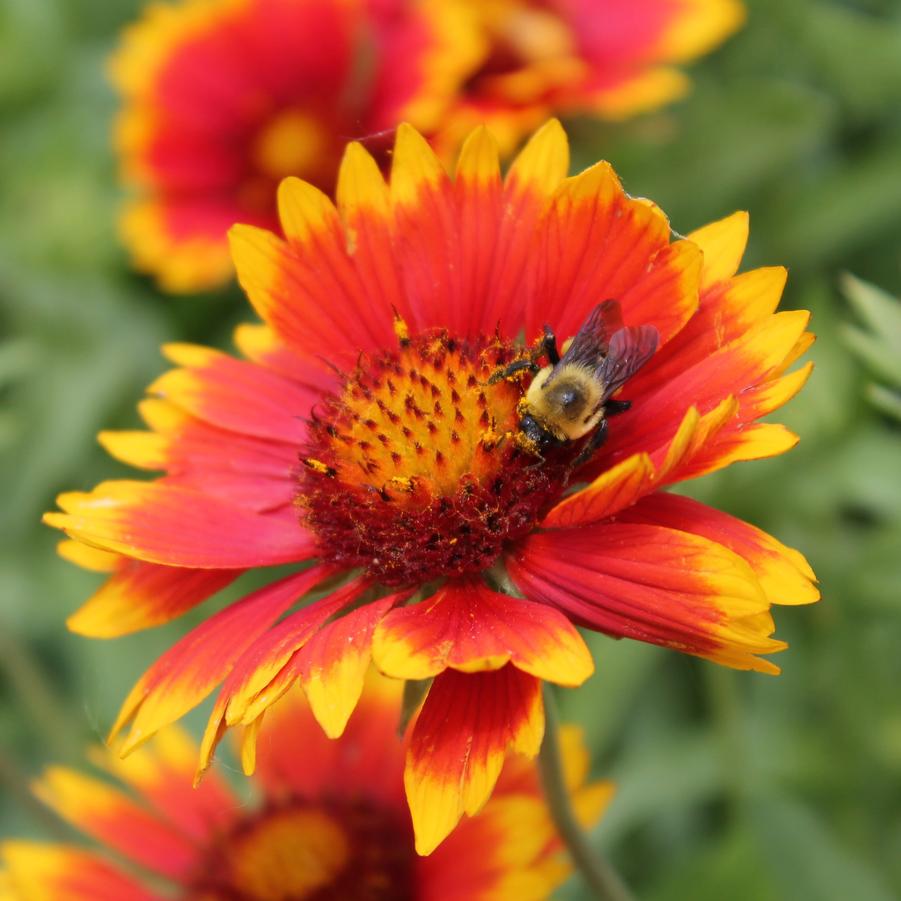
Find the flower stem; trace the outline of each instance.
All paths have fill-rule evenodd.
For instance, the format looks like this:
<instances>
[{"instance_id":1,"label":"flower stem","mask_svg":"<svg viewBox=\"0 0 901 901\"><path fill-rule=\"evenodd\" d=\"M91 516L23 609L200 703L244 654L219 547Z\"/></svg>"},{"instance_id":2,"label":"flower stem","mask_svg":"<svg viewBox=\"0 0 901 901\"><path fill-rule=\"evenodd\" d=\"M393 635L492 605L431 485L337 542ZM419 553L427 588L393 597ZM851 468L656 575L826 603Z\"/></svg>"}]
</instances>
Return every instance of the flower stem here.
<instances>
[{"instance_id":1,"label":"flower stem","mask_svg":"<svg viewBox=\"0 0 901 901\"><path fill-rule=\"evenodd\" d=\"M549 685L544 685L545 733L539 756L539 769L545 797L553 820L560 836L568 851L577 870L597 901L634 901L633 897L614 869L596 849L592 848L576 818L565 782L559 738L559 722L555 698Z\"/></svg>"}]
</instances>

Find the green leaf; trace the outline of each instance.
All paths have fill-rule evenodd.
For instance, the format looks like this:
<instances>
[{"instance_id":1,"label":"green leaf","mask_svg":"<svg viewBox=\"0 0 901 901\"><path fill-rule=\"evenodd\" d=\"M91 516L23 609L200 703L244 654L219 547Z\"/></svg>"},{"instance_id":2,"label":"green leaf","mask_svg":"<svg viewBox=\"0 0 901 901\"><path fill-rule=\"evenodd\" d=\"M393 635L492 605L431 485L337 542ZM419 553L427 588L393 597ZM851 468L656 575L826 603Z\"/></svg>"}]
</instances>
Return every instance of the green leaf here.
<instances>
[{"instance_id":1,"label":"green leaf","mask_svg":"<svg viewBox=\"0 0 901 901\"><path fill-rule=\"evenodd\" d=\"M901 395L888 389L878 385L869 385L867 389L866 395L876 407L886 414L901 422Z\"/></svg>"},{"instance_id":2,"label":"green leaf","mask_svg":"<svg viewBox=\"0 0 901 901\"><path fill-rule=\"evenodd\" d=\"M901 302L875 286L847 274L842 279L842 287L844 295L863 324L863 328L846 325L841 332L845 342L861 360L880 380L888 382L890 386L870 385L867 390L867 397L882 411L901 420Z\"/></svg>"},{"instance_id":3,"label":"green leaf","mask_svg":"<svg viewBox=\"0 0 901 901\"><path fill-rule=\"evenodd\" d=\"M721 834L713 841L698 849L658 879L654 888L645 895L645 901L722 901L782 901L773 885L765 860L762 860L753 833L748 828L736 828Z\"/></svg>"},{"instance_id":4,"label":"green leaf","mask_svg":"<svg viewBox=\"0 0 901 901\"><path fill-rule=\"evenodd\" d=\"M752 808L752 817L763 858L780 888L780 897L788 901L792 899L852 899L856 901L895 901L896 896L884 882L875 862L864 859L845 848L825 826L814 810L795 800L774 797L756 800Z\"/></svg>"},{"instance_id":5,"label":"green leaf","mask_svg":"<svg viewBox=\"0 0 901 901\"><path fill-rule=\"evenodd\" d=\"M873 115L896 108L901 99L901 66L897 63L901 57L901 20L868 15L831 3L819 3L815 15L805 15L802 26L795 31L800 53L807 53L830 92L835 93L856 115Z\"/></svg>"}]
</instances>

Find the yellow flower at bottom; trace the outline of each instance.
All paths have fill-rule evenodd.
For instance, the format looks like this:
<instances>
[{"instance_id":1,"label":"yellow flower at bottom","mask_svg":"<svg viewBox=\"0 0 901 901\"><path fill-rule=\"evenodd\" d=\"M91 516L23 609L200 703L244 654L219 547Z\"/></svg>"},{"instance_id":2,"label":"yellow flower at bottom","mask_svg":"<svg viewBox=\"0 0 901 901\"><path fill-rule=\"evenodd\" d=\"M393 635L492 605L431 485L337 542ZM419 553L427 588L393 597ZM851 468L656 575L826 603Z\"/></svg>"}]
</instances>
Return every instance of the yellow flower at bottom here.
<instances>
[{"instance_id":1,"label":"yellow flower at bottom","mask_svg":"<svg viewBox=\"0 0 901 901\"><path fill-rule=\"evenodd\" d=\"M197 748L181 731L171 727L125 761L101 750L93 759L132 790L64 768L51 768L36 785L37 794L63 817L100 844L102 851L18 841L0 845L5 872L0 874L0 897L5 901L148 901L164 897L208 901L301 901L326 897L354 901L478 901L482 899L544 899L568 875L568 866L540 793L534 765L521 758L509 757L494 797L430 857L417 856L402 787L404 746L395 733L401 683L371 674L361 702L340 741L327 740L297 691L269 711L270 729L257 751L256 801L248 806L240 802L217 773L211 773L195 791L191 785ZM588 825L599 816L613 792L608 783L585 784L587 756L576 729L562 729L567 784L578 816ZM125 865L114 863L108 852L128 861Z\"/></svg>"}]
</instances>

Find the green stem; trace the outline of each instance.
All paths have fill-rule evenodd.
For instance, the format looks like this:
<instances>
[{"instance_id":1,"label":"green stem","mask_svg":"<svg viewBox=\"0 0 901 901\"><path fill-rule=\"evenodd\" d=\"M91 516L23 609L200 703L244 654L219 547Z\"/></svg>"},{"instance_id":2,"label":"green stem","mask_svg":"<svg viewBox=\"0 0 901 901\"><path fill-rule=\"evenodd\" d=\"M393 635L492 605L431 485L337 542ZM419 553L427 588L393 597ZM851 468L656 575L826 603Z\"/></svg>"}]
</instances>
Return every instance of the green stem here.
<instances>
[{"instance_id":1,"label":"green stem","mask_svg":"<svg viewBox=\"0 0 901 901\"><path fill-rule=\"evenodd\" d=\"M743 740L743 726L735 671L718 666L704 666L703 670L718 744L721 776L729 812L733 817L738 817L745 798L745 779L749 770L749 762L746 758L746 744Z\"/></svg>"},{"instance_id":2,"label":"green stem","mask_svg":"<svg viewBox=\"0 0 901 901\"><path fill-rule=\"evenodd\" d=\"M596 899L600 901L634 901L633 896L613 868L596 849L592 848L576 818L565 782L562 757L559 740L559 722L553 690L545 683L544 690L545 722L545 733L539 756L539 770L546 800L557 830L570 855L575 866Z\"/></svg>"}]
</instances>

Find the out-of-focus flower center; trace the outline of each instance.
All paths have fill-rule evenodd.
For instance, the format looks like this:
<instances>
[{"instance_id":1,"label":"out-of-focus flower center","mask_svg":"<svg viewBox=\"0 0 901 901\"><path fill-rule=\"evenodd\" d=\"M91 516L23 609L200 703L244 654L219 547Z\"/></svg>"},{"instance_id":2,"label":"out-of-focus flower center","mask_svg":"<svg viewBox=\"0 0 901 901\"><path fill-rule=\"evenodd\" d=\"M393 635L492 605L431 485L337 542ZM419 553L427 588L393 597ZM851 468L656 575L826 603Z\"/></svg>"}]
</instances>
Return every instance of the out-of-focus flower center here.
<instances>
[{"instance_id":1,"label":"out-of-focus flower center","mask_svg":"<svg viewBox=\"0 0 901 901\"><path fill-rule=\"evenodd\" d=\"M526 7L518 10L512 15L505 17L499 30L499 36L505 44L523 60L528 62L560 58L572 54L575 50L570 32L558 16L540 9Z\"/></svg>"},{"instance_id":2,"label":"out-of-focus flower center","mask_svg":"<svg viewBox=\"0 0 901 901\"><path fill-rule=\"evenodd\" d=\"M319 168L322 158L329 150L330 140L322 122L308 113L297 109L288 109L270 119L259 132L253 146L252 157L258 171L276 181L291 175L305 176Z\"/></svg>"},{"instance_id":3,"label":"out-of-focus flower center","mask_svg":"<svg viewBox=\"0 0 901 901\"><path fill-rule=\"evenodd\" d=\"M261 216L268 218L274 216L277 187L285 177L296 176L316 185L327 188L333 183L340 153L335 126L323 116L321 111L290 107L271 114L262 120L247 143L246 173L237 191L236 199L248 217Z\"/></svg>"},{"instance_id":4,"label":"out-of-focus flower center","mask_svg":"<svg viewBox=\"0 0 901 901\"><path fill-rule=\"evenodd\" d=\"M571 81L583 72L578 60L574 36L557 11L548 10L545 3L501 0L483 5L480 11L491 39L491 50L483 64L467 83L468 93L477 95L497 91L509 99L525 103L535 100L555 85Z\"/></svg>"},{"instance_id":5,"label":"out-of-focus flower center","mask_svg":"<svg viewBox=\"0 0 901 901\"><path fill-rule=\"evenodd\" d=\"M297 500L306 524L320 539L320 556L346 567L362 567L385 584L414 584L445 576L480 571L490 566L507 542L527 533L559 495L565 482L569 452L540 461L520 448L514 439L519 423L517 407L526 386L520 381L502 381L488 386L489 378L518 355L513 345L494 338L462 343L440 331L402 340L400 349L360 363L338 394L328 399L313 419Z\"/></svg>"},{"instance_id":6,"label":"out-of-focus flower center","mask_svg":"<svg viewBox=\"0 0 901 901\"><path fill-rule=\"evenodd\" d=\"M243 822L212 849L202 871L197 873L188 897L192 901L341 901L403 901L412 897L413 854L412 834L389 812L360 804L327 803L316 806L297 804L266 811Z\"/></svg>"}]
</instances>

